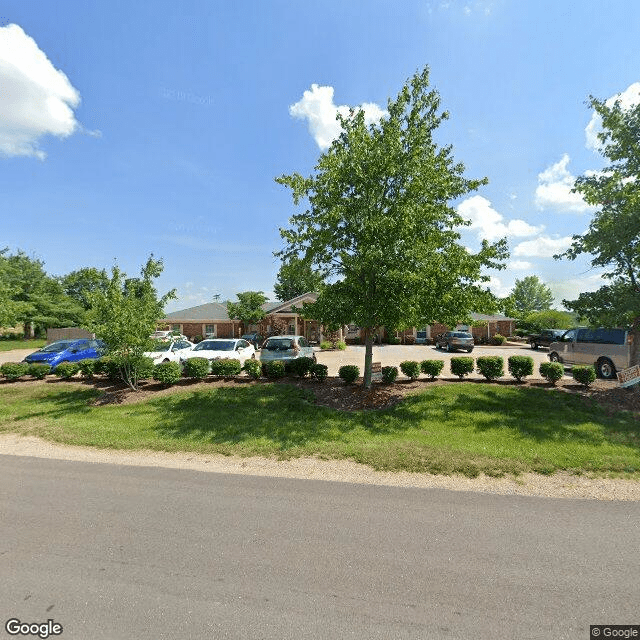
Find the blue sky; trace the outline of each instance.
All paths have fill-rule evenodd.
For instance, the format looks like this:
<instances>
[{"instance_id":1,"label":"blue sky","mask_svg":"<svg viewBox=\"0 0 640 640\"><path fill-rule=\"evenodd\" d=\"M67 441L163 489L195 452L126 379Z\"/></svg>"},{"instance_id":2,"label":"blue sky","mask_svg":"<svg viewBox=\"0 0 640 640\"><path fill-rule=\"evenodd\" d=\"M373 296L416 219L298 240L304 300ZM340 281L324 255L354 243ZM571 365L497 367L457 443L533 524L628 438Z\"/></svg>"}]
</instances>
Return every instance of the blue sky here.
<instances>
[{"instance_id":1,"label":"blue sky","mask_svg":"<svg viewBox=\"0 0 640 640\"><path fill-rule=\"evenodd\" d=\"M630 103L640 101L640 4L626 0L416 1L265 1L105 2L5 0L0 7L0 244L42 259L48 272L58 276L88 265L108 269L116 262L128 273L135 274L151 252L166 264L158 289L177 288L179 298L168 306L169 311L211 301L217 293L224 301L245 290L262 290L270 297L279 264L271 253L282 246L278 230L295 211L288 191L273 181L282 173L310 173L324 144L335 134L335 108L360 105L375 118L412 74L426 65L451 119L437 132L440 142L453 145L455 158L465 164L468 177L488 176L489 184L456 206L473 224L463 235L466 244L475 249L481 238L508 237L511 254L508 270L493 274L492 290L505 296L517 278L538 274L560 300L600 286L600 275L585 262L554 261L550 256L567 248L570 236L586 230L592 211L569 190L574 176L603 166L592 139L597 126L586 103L590 94L606 99L619 94Z\"/></svg>"}]
</instances>

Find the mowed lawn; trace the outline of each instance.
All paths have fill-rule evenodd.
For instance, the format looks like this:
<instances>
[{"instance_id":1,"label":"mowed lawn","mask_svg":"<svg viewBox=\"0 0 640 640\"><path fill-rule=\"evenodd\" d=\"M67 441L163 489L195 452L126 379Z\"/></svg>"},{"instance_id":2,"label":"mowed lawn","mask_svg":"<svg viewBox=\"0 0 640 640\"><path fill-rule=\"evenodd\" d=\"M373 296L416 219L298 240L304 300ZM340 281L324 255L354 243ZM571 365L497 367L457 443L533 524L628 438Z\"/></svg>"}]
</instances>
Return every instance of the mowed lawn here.
<instances>
[{"instance_id":1,"label":"mowed lawn","mask_svg":"<svg viewBox=\"0 0 640 640\"><path fill-rule=\"evenodd\" d=\"M240 384L201 390L182 390L133 404L92 406L100 392L85 384L55 381L36 384L0 384L0 431L35 435L60 443L117 449L179 451L246 456L256 455L284 459L302 456L355 460L379 470L424 472L473 476L483 473L496 476L532 471L549 474L557 470L640 477L640 431L637 419L628 412L609 415L585 397L556 391L464 382L437 386L409 397L391 409L348 413L314 405L312 393L287 384Z\"/></svg>"},{"instance_id":2,"label":"mowed lawn","mask_svg":"<svg viewBox=\"0 0 640 640\"><path fill-rule=\"evenodd\" d=\"M4 340L0 340L0 352L10 351L18 349L31 349L35 350L43 347L46 343L46 339L18 340Z\"/></svg>"}]
</instances>

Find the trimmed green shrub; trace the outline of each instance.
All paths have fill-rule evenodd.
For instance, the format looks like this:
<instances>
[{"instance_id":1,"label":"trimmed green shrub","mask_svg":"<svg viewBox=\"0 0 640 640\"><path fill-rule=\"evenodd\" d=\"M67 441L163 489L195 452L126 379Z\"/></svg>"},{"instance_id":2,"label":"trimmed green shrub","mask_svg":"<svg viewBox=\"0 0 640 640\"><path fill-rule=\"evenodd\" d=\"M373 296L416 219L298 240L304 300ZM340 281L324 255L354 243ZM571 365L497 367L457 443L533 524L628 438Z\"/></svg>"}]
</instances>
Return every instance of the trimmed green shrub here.
<instances>
[{"instance_id":1,"label":"trimmed green shrub","mask_svg":"<svg viewBox=\"0 0 640 640\"><path fill-rule=\"evenodd\" d=\"M581 366L577 365L572 367L572 375L574 379L585 387L585 388L591 385L596 379L596 372L594 367L590 365Z\"/></svg>"},{"instance_id":2,"label":"trimmed green shrub","mask_svg":"<svg viewBox=\"0 0 640 640\"><path fill-rule=\"evenodd\" d=\"M245 361L243 369L251 378L255 380L259 379L262 373L262 367L259 361L254 359L249 359Z\"/></svg>"},{"instance_id":3,"label":"trimmed green shrub","mask_svg":"<svg viewBox=\"0 0 640 640\"><path fill-rule=\"evenodd\" d=\"M170 361L166 362L162 362L154 366L153 379L165 385L172 385L177 383L182 377L182 366L177 362L173 362Z\"/></svg>"},{"instance_id":4,"label":"trimmed green shrub","mask_svg":"<svg viewBox=\"0 0 640 640\"><path fill-rule=\"evenodd\" d=\"M408 377L412 380L417 379L420 375L421 372L420 363L416 361L404 361L400 363L400 369L404 375Z\"/></svg>"},{"instance_id":5,"label":"trimmed green shrub","mask_svg":"<svg viewBox=\"0 0 640 640\"><path fill-rule=\"evenodd\" d=\"M389 336L387 340L387 343L391 345L398 345L401 343L401 339L393 336Z\"/></svg>"},{"instance_id":6,"label":"trimmed green shrub","mask_svg":"<svg viewBox=\"0 0 640 640\"><path fill-rule=\"evenodd\" d=\"M319 381L320 382L324 382L328 376L328 365L317 363L312 366L311 371L311 377Z\"/></svg>"},{"instance_id":7,"label":"trimmed green shrub","mask_svg":"<svg viewBox=\"0 0 640 640\"><path fill-rule=\"evenodd\" d=\"M564 368L562 364L558 362L544 362L540 364L539 369L540 374L549 382L550 382L555 386L558 380L562 378L564 374Z\"/></svg>"},{"instance_id":8,"label":"trimmed green shrub","mask_svg":"<svg viewBox=\"0 0 640 640\"><path fill-rule=\"evenodd\" d=\"M422 373L429 375L431 379L435 379L442 371L444 367L444 360L425 360L420 363L420 368Z\"/></svg>"},{"instance_id":9,"label":"trimmed green shrub","mask_svg":"<svg viewBox=\"0 0 640 640\"><path fill-rule=\"evenodd\" d=\"M328 341L322 341L320 344L320 349L323 350L330 350L334 348L334 346L332 342Z\"/></svg>"},{"instance_id":10,"label":"trimmed green shrub","mask_svg":"<svg viewBox=\"0 0 640 640\"><path fill-rule=\"evenodd\" d=\"M0 372L6 379L11 381L16 380L23 376L27 374L29 369L29 364L25 363L11 362L7 362L0 365Z\"/></svg>"},{"instance_id":11,"label":"trimmed green shrub","mask_svg":"<svg viewBox=\"0 0 640 640\"><path fill-rule=\"evenodd\" d=\"M79 372L80 372L83 377L89 379L93 378L95 370L95 366L98 361L95 359L84 359L77 362Z\"/></svg>"},{"instance_id":12,"label":"trimmed green shrub","mask_svg":"<svg viewBox=\"0 0 640 640\"><path fill-rule=\"evenodd\" d=\"M241 373L242 367L240 361L236 359L226 358L225 359L213 360L210 366L211 374L220 377L230 377L238 375Z\"/></svg>"},{"instance_id":13,"label":"trimmed green shrub","mask_svg":"<svg viewBox=\"0 0 640 640\"><path fill-rule=\"evenodd\" d=\"M33 363L28 365L28 375L34 378L42 380L49 374L51 373L51 368L49 364L43 363Z\"/></svg>"},{"instance_id":14,"label":"trimmed green shrub","mask_svg":"<svg viewBox=\"0 0 640 640\"><path fill-rule=\"evenodd\" d=\"M335 343L335 348L337 348L339 350L346 350L347 345L346 342L342 341L339 341Z\"/></svg>"},{"instance_id":15,"label":"trimmed green shrub","mask_svg":"<svg viewBox=\"0 0 640 640\"><path fill-rule=\"evenodd\" d=\"M211 368L208 358L199 357L194 358L190 358L184 361L183 368L184 376L199 379L203 379L208 375Z\"/></svg>"},{"instance_id":16,"label":"trimmed green shrub","mask_svg":"<svg viewBox=\"0 0 640 640\"><path fill-rule=\"evenodd\" d=\"M267 361L263 366L265 376L269 379L277 379L281 378L285 376L285 365L283 361L279 360L275 360L273 361Z\"/></svg>"},{"instance_id":17,"label":"trimmed green shrub","mask_svg":"<svg viewBox=\"0 0 640 640\"><path fill-rule=\"evenodd\" d=\"M344 365L340 367L338 373L339 377L344 380L345 384L353 384L360 374L359 366L355 365Z\"/></svg>"},{"instance_id":18,"label":"trimmed green shrub","mask_svg":"<svg viewBox=\"0 0 640 640\"><path fill-rule=\"evenodd\" d=\"M522 379L533 374L534 368L534 361L532 357L519 355L515 355L508 358L508 370L511 375L516 378L519 383Z\"/></svg>"},{"instance_id":19,"label":"trimmed green shrub","mask_svg":"<svg viewBox=\"0 0 640 640\"><path fill-rule=\"evenodd\" d=\"M308 356L285 361L285 371L287 375L294 376L300 378L306 377L309 374L314 363L313 359Z\"/></svg>"},{"instance_id":20,"label":"trimmed green shrub","mask_svg":"<svg viewBox=\"0 0 640 640\"><path fill-rule=\"evenodd\" d=\"M492 338L491 340L493 345L500 345L504 344L507 340L508 339L504 336L500 334L496 333Z\"/></svg>"},{"instance_id":21,"label":"trimmed green shrub","mask_svg":"<svg viewBox=\"0 0 640 640\"><path fill-rule=\"evenodd\" d=\"M111 381L115 382L121 380L118 361L112 356L103 356L94 366L94 374L99 372L103 374Z\"/></svg>"},{"instance_id":22,"label":"trimmed green shrub","mask_svg":"<svg viewBox=\"0 0 640 640\"><path fill-rule=\"evenodd\" d=\"M74 376L79 371L79 367L78 363L74 362L62 362L56 366L53 372L57 376L63 379L68 379Z\"/></svg>"},{"instance_id":23,"label":"trimmed green shrub","mask_svg":"<svg viewBox=\"0 0 640 640\"><path fill-rule=\"evenodd\" d=\"M471 357L452 357L450 361L451 372L455 375L462 379L467 375L473 372L474 368L474 359Z\"/></svg>"},{"instance_id":24,"label":"trimmed green shrub","mask_svg":"<svg viewBox=\"0 0 640 640\"><path fill-rule=\"evenodd\" d=\"M384 383L389 384L394 383L398 375L398 368L395 366L386 366L382 368L382 379Z\"/></svg>"},{"instance_id":25,"label":"trimmed green shrub","mask_svg":"<svg viewBox=\"0 0 640 640\"><path fill-rule=\"evenodd\" d=\"M489 381L502 377L504 374L504 359L499 356L480 356L476 360L477 371Z\"/></svg>"}]
</instances>

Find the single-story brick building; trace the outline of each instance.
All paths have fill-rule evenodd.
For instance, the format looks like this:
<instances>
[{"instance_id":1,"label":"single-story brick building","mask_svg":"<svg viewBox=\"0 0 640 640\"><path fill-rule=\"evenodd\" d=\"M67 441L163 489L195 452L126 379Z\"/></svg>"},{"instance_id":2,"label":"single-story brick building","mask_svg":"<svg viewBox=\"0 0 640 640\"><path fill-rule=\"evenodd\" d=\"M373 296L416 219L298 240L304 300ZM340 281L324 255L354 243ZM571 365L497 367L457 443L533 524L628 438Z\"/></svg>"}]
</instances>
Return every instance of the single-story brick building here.
<instances>
[{"instance_id":1,"label":"single-story brick building","mask_svg":"<svg viewBox=\"0 0 640 640\"><path fill-rule=\"evenodd\" d=\"M256 325L243 326L240 321L229 318L227 311L226 304L215 302L204 304L167 314L161 322L190 338L209 336L222 338L237 337L243 333L258 332L266 336L274 333L303 335L311 342L320 342L323 338L323 328L318 322L304 318L295 308L301 308L304 302L314 302L318 297L317 293L309 292L284 302L267 302L261 306L266 314L265 319ZM499 314L489 315L472 313L473 325L460 324L453 328L471 331L476 340L490 339L496 334L512 336L515 326L515 319ZM433 324L419 328L412 328L399 332L380 331L379 340L391 336L401 338L411 337L415 342L420 343L433 339L437 334L450 330L447 326L440 324ZM338 338L351 342L360 341L363 337L363 331L357 325L347 325L338 331Z\"/></svg>"}]
</instances>

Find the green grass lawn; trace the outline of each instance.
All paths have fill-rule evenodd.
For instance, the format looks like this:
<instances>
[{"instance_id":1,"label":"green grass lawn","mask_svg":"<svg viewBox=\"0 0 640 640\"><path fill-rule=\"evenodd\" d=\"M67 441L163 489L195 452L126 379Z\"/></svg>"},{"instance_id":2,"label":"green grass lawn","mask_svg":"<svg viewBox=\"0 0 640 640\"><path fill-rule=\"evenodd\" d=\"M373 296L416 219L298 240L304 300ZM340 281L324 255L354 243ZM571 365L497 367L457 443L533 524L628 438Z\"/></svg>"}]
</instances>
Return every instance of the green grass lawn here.
<instances>
[{"instance_id":1,"label":"green grass lawn","mask_svg":"<svg viewBox=\"0 0 640 640\"><path fill-rule=\"evenodd\" d=\"M389 410L346 413L315 405L309 392L289 385L271 384L241 384L204 390L181 391L135 404L90 406L99 393L90 386L72 382L53 381L35 385L0 384L0 431L32 434L61 443L119 449L142 449L288 458L303 456L342 459L351 459L379 470L399 470L475 476L482 472L497 476L531 471L551 473L557 470L640 477L640 430L637 419L627 412L609 416L585 397L537 388L466 383L437 386L410 397Z\"/></svg>"},{"instance_id":2,"label":"green grass lawn","mask_svg":"<svg viewBox=\"0 0 640 640\"><path fill-rule=\"evenodd\" d=\"M44 346L46 343L46 339L34 339L32 340L0 340L0 352L9 351L17 349L38 349Z\"/></svg>"}]
</instances>

